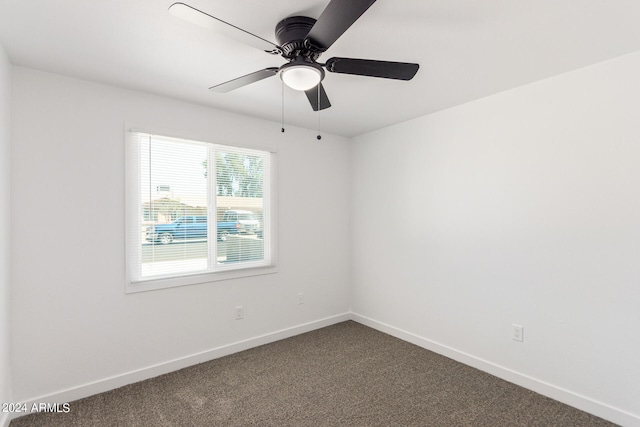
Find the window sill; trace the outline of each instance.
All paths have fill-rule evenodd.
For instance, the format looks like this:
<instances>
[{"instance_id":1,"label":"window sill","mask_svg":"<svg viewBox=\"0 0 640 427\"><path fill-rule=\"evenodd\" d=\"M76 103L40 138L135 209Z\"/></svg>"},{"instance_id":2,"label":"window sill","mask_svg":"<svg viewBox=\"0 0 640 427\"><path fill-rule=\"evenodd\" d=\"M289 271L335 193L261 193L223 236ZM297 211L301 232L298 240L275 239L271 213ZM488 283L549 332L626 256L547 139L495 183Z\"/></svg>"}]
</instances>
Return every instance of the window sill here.
<instances>
[{"instance_id":1,"label":"window sill","mask_svg":"<svg viewBox=\"0 0 640 427\"><path fill-rule=\"evenodd\" d=\"M274 264L273 266L264 266L214 272L198 273L178 277L158 278L153 278L136 281L132 281L127 278L125 293L129 294L185 286L221 281L238 279L246 277L274 274L278 272L277 268Z\"/></svg>"}]
</instances>

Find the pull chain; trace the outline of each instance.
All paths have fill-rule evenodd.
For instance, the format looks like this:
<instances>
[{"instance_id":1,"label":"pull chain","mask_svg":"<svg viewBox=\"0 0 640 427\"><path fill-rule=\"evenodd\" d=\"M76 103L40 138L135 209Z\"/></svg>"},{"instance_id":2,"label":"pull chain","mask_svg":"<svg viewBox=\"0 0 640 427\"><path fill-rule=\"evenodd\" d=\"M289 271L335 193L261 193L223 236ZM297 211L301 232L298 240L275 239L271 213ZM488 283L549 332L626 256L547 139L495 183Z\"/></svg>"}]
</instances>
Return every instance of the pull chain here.
<instances>
[{"instance_id":1,"label":"pull chain","mask_svg":"<svg viewBox=\"0 0 640 427\"><path fill-rule=\"evenodd\" d=\"M321 83L318 83L317 90L317 127L318 131L317 138L319 140L321 139L320 130L320 99Z\"/></svg>"},{"instance_id":2,"label":"pull chain","mask_svg":"<svg viewBox=\"0 0 640 427\"><path fill-rule=\"evenodd\" d=\"M284 85L285 85L283 80L282 83L282 99L281 97L282 103L281 101L282 104L281 109L282 107L281 113L282 121L281 128L281 132L284 133L285 131L284 125L285 117L285 106L284 108L285 102L285 96L284 94L285 90Z\"/></svg>"}]
</instances>

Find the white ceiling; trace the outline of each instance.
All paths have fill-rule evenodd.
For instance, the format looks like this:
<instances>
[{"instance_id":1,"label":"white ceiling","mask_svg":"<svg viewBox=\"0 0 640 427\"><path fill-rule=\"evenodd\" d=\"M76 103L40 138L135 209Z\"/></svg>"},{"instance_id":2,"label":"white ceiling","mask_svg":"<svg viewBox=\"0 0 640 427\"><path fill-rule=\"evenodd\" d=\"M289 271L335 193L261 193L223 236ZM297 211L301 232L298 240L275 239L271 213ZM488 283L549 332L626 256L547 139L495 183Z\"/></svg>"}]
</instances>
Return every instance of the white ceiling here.
<instances>
[{"instance_id":1,"label":"white ceiling","mask_svg":"<svg viewBox=\"0 0 640 427\"><path fill-rule=\"evenodd\" d=\"M333 107L320 113L320 126L323 131L346 136L353 136L634 51L640 50L640 0L379 0L320 58L320 62L334 56L420 63L420 71L410 82L327 73L324 83ZM175 0L0 0L0 42L13 64L153 93L280 122L282 107L282 85L276 76L225 94L208 91L210 86L268 67L281 66L283 60L179 19L166 11ZM274 27L279 20L294 15L319 16L329 0L181 0L192 6L274 42ZM304 94L286 90L285 95L285 123L316 129L319 114L313 112Z\"/></svg>"}]
</instances>

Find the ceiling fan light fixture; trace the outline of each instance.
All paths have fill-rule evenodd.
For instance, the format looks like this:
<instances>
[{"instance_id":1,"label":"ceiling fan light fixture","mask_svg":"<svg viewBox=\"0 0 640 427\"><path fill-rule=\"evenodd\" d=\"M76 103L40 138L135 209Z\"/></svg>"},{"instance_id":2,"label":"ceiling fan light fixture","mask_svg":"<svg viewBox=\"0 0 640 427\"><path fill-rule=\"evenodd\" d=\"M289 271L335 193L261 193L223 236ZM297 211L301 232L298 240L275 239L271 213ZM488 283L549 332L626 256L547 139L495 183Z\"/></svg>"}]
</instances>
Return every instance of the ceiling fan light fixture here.
<instances>
[{"instance_id":1,"label":"ceiling fan light fixture","mask_svg":"<svg viewBox=\"0 0 640 427\"><path fill-rule=\"evenodd\" d=\"M283 82L292 89L299 91L306 91L315 87L321 82L324 76L324 72L320 66L315 66L309 63L300 64L295 61L284 65L281 69L280 76Z\"/></svg>"}]
</instances>

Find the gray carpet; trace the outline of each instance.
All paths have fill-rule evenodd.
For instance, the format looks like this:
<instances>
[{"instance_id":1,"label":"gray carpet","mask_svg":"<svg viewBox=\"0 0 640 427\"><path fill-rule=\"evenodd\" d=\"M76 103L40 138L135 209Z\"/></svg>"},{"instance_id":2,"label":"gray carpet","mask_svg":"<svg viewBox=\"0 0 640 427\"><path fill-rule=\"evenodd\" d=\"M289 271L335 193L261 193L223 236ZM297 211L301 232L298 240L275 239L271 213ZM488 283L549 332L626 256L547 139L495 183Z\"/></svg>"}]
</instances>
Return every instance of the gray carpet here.
<instances>
[{"instance_id":1,"label":"gray carpet","mask_svg":"<svg viewBox=\"0 0 640 427\"><path fill-rule=\"evenodd\" d=\"M349 321L222 358L70 403L70 413L40 413L12 420L10 427L35 426L492 426L609 426L613 424L439 355L354 322Z\"/></svg>"}]
</instances>

